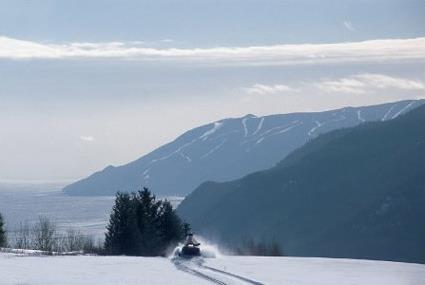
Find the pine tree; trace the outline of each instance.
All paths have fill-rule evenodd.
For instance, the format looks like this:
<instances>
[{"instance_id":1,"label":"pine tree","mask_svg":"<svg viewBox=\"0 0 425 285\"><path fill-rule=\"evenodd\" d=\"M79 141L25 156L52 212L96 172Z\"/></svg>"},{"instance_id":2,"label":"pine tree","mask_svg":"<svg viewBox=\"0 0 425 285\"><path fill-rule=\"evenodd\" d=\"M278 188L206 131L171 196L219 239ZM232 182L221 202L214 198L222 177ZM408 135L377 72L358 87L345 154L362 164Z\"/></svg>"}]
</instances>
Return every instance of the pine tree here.
<instances>
[{"instance_id":1,"label":"pine tree","mask_svg":"<svg viewBox=\"0 0 425 285\"><path fill-rule=\"evenodd\" d=\"M159 210L161 206L161 201L156 201L156 198L147 188L143 188L143 190L139 191L137 196L137 222L139 231L141 235L141 239L139 241L139 255L148 256L153 256L158 255L159 248L161 247L160 242L161 242L158 237L158 225L159 221L158 216Z\"/></svg>"},{"instance_id":2,"label":"pine tree","mask_svg":"<svg viewBox=\"0 0 425 285\"><path fill-rule=\"evenodd\" d=\"M282 249L280 245L277 241L273 241L271 245L270 244L269 254L267 255L274 256L283 256L283 254Z\"/></svg>"},{"instance_id":3,"label":"pine tree","mask_svg":"<svg viewBox=\"0 0 425 285\"><path fill-rule=\"evenodd\" d=\"M192 230L190 224L186 222L184 222L182 226L183 236L184 239L188 234L192 232Z\"/></svg>"},{"instance_id":4,"label":"pine tree","mask_svg":"<svg viewBox=\"0 0 425 285\"><path fill-rule=\"evenodd\" d=\"M110 218L105 239L105 249L108 254L119 254L149 256L153 256L164 255L168 248L176 244L185 237L185 233L191 230L189 224L183 224L168 201L157 201L155 196L147 188L143 188L140 192L128 194L124 193L118 193L115 202Z\"/></svg>"},{"instance_id":5,"label":"pine tree","mask_svg":"<svg viewBox=\"0 0 425 285\"><path fill-rule=\"evenodd\" d=\"M134 212L135 210L135 206L132 197L127 193L117 193L114 206L111 213L109 223L107 227L107 232L105 236L105 250L111 254L118 254L135 255L137 252L137 241L139 238L139 234Z\"/></svg>"},{"instance_id":6,"label":"pine tree","mask_svg":"<svg viewBox=\"0 0 425 285\"><path fill-rule=\"evenodd\" d=\"M6 233L4 229L4 225L3 218L0 212L0 247L5 247L7 242L6 237Z\"/></svg>"},{"instance_id":7,"label":"pine tree","mask_svg":"<svg viewBox=\"0 0 425 285\"><path fill-rule=\"evenodd\" d=\"M159 225L158 223L159 231L159 236L161 243L164 246L161 250L164 255L168 248L176 246L180 240L181 240L185 237L184 230L185 228L180 219L176 214L171 205L169 201L163 201L161 209L159 216Z\"/></svg>"}]
</instances>

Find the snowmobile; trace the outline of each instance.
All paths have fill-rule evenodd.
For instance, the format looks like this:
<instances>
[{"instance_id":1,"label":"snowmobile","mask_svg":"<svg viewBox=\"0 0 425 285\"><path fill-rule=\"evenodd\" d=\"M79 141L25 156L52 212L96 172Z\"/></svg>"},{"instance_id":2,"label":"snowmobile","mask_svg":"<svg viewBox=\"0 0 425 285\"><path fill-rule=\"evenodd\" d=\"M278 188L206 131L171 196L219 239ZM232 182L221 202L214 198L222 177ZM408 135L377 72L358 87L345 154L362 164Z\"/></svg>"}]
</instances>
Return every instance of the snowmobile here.
<instances>
[{"instance_id":1,"label":"snowmobile","mask_svg":"<svg viewBox=\"0 0 425 285\"><path fill-rule=\"evenodd\" d=\"M184 245L179 253L179 256L184 257L191 257L200 256L201 254L200 247L199 249L200 244L193 236L191 233L187 235Z\"/></svg>"}]
</instances>

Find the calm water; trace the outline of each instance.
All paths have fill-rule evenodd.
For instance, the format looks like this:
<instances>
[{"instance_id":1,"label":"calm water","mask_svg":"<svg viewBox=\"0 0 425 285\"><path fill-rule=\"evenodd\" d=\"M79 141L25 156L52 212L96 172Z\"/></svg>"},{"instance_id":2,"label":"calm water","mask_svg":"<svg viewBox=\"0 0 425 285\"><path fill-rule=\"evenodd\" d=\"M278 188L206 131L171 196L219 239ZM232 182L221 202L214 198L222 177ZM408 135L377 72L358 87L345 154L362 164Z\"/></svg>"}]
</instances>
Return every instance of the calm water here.
<instances>
[{"instance_id":1,"label":"calm water","mask_svg":"<svg viewBox=\"0 0 425 285\"><path fill-rule=\"evenodd\" d=\"M20 222L34 223L41 216L47 216L56 222L59 230L65 230L71 227L79 230L84 233L93 235L97 238L103 238L105 229L114 200L114 196L100 197L73 197L65 195L60 190L63 185L57 184L0 184L0 210L6 222L6 227L8 231L13 232L18 226ZM181 202L182 198L178 197L167 197L175 207Z\"/></svg>"}]
</instances>

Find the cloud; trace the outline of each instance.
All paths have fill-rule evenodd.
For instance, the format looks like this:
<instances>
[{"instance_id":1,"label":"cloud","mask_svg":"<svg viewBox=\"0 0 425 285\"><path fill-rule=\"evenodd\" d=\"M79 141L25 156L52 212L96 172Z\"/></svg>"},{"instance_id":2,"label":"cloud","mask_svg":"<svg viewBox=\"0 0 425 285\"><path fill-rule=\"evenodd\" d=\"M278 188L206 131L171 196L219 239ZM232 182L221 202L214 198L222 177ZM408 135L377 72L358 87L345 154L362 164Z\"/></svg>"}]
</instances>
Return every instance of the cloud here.
<instances>
[{"instance_id":1,"label":"cloud","mask_svg":"<svg viewBox=\"0 0 425 285\"><path fill-rule=\"evenodd\" d=\"M92 142L96 139L92 136L80 136L80 140L84 142Z\"/></svg>"},{"instance_id":2,"label":"cloud","mask_svg":"<svg viewBox=\"0 0 425 285\"><path fill-rule=\"evenodd\" d=\"M298 90L291 87L287 85L278 84L274 85L270 85L258 84L258 83L248 87L242 88L246 93L251 94L257 94L262 95L273 94L289 92L298 92Z\"/></svg>"},{"instance_id":3,"label":"cloud","mask_svg":"<svg viewBox=\"0 0 425 285\"><path fill-rule=\"evenodd\" d=\"M344 21L343 24L346 29L352 32L356 30L355 29L353 25L350 21Z\"/></svg>"},{"instance_id":4,"label":"cloud","mask_svg":"<svg viewBox=\"0 0 425 285\"><path fill-rule=\"evenodd\" d=\"M425 91L425 83L422 81L390 76L381 74L373 74L368 73L364 74L360 74L336 80L325 80L315 85L324 92L335 92L346 93L361 94L384 89L396 89L410 91Z\"/></svg>"},{"instance_id":5,"label":"cloud","mask_svg":"<svg viewBox=\"0 0 425 285\"><path fill-rule=\"evenodd\" d=\"M246 93L256 95L264 95L284 93L303 92L312 88L317 88L322 91L329 93L340 93L363 94L383 90L394 89L406 91L425 91L425 81L399 77L395 77L383 74L369 73L364 73L331 80L330 79L313 82L298 82L296 83L299 88L295 88L288 85L280 84L269 85L257 83L249 87L240 88Z\"/></svg>"},{"instance_id":6,"label":"cloud","mask_svg":"<svg viewBox=\"0 0 425 285\"><path fill-rule=\"evenodd\" d=\"M59 44L35 42L15 39L7 37L0 37L0 59L14 59L18 60L27 59L77 59L82 58L86 59L95 58L126 59L150 61L183 61L216 64L284 65L303 64L326 63L367 62L380 62L406 60L425 60L425 38L373 40L360 42L356 42L325 44L302 44L236 47L190 48L157 48L147 47L140 42L76 43Z\"/></svg>"}]
</instances>

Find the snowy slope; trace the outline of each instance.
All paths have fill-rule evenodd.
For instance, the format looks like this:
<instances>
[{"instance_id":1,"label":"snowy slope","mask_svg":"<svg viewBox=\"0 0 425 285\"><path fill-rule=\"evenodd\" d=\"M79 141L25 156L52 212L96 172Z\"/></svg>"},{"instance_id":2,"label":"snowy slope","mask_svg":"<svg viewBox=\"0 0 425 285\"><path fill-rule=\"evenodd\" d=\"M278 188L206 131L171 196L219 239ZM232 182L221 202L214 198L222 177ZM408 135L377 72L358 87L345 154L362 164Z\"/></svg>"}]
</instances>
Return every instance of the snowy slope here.
<instances>
[{"instance_id":1,"label":"snowy slope","mask_svg":"<svg viewBox=\"0 0 425 285\"><path fill-rule=\"evenodd\" d=\"M259 280L264 284L279 284L283 285L287 284L300 285L323 285L336 284L340 285L381 284L390 285L403 284L405 285L424 284L425 277L425 265L393 262L362 260L345 259L317 258L277 257L224 257L226 258L208 259L206 265L222 271L229 272L251 279Z\"/></svg>"},{"instance_id":2,"label":"snowy slope","mask_svg":"<svg viewBox=\"0 0 425 285\"><path fill-rule=\"evenodd\" d=\"M390 262L359 260L314 258L270 257L230 257L226 256L188 261L181 261L177 263L171 259L117 256L57 256L49 257L27 256L5 253L0 253L0 285L20 284L33 285L98 285L121 284L125 285L142 284L228 284L313 285L327 285L331 284L346 285L376 284L395 285L422 285L425 274L425 265Z\"/></svg>"},{"instance_id":3,"label":"snowy slope","mask_svg":"<svg viewBox=\"0 0 425 285\"><path fill-rule=\"evenodd\" d=\"M419 105L424 101L403 101L394 103L366 107L346 108L324 112L310 113L298 113L257 117L253 115L248 115L242 118L226 119L196 128L185 133L174 141L161 147L131 163L118 167L110 166L84 179L67 186L63 190L69 195L112 195L119 191L135 191L142 185L150 187L158 195L171 195L184 196L194 190L197 186L206 181L227 181L236 179L250 173L272 167L289 153L320 134L335 129L354 126L367 121L391 120Z\"/></svg>"},{"instance_id":4,"label":"snowy slope","mask_svg":"<svg viewBox=\"0 0 425 285\"><path fill-rule=\"evenodd\" d=\"M160 284L208 284L207 282L178 270L176 270L174 265L167 259L163 258L150 258L128 257L121 256L115 257L83 256L55 256L51 257L41 256L21 256L10 254L0 253L0 285L14 285L18 284L35 285L96 285L139 284L149 284L153 285Z\"/></svg>"}]
</instances>

